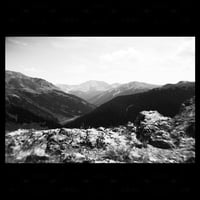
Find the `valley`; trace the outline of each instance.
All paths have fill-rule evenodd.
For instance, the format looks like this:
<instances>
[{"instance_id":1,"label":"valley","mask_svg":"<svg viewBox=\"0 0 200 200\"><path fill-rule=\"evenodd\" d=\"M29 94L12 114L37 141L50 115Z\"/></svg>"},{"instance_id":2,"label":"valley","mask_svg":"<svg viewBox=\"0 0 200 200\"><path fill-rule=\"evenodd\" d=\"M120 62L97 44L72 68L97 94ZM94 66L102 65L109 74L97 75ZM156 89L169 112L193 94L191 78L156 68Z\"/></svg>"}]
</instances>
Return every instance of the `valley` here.
<instances>
[{"instance_id":1,"label":"valley","mask_svg":"<svg viewBox=\"0 0 200 200\"><path fill-rule=\"evenodd\" d=\"M62 122L87 113L94 109L95 107L94 105L90 104L82 99L73 95L65 93L58 88L52 84L42 79L32 78L16 72L6 71L6 97L5 95L6 103L6 123L9 124L10 122L18 124L37 122L44 123L48 128L48 126L52 128L59 127Z\"/></svg>"}]
</instances>

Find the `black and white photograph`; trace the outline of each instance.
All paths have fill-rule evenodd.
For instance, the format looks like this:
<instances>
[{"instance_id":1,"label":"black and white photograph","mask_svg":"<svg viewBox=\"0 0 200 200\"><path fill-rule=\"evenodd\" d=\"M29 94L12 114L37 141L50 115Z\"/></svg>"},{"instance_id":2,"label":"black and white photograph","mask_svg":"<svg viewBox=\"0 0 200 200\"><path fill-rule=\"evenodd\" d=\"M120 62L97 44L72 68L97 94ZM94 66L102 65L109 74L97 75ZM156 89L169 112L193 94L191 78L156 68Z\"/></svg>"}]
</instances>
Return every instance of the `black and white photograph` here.
<instances>
[{"instance_id":1,"label":"black and white photograph","mask_svg":"<svg viewBox=\"0 0 200 200\"><path fill-rule=\"evenodd\" d=\"M77 163L102 163L106 164L115 163L129 164L148 163L168 163L172 164L183 163L195 163L195 37L190 36L150 37L135 37L71 36L55 37L43 36L6 36L5 41L5 112L6 116L5 125L5 163L54 163L58 164Z\"/></svg>"}]
</instances>

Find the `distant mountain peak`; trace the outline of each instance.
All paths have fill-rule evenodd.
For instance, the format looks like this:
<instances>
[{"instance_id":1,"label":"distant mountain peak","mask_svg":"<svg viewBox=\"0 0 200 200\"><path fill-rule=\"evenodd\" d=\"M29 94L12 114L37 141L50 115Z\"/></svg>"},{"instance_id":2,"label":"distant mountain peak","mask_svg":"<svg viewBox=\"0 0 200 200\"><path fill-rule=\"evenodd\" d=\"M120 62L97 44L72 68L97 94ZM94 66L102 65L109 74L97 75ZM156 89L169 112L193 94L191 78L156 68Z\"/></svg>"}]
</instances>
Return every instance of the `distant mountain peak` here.
<instances>
[{"instance_id":1,"label":"distant mountain peak","mask_svg":"<svg viewBox=\"0 0 200 200\"><path fill-rule=\"evenodd\" d=\"M112 87L107 83L103 81L92 80L88 80L90 81L87 81L79 85L76 86L78 87L76 87L72 90L77 90L75 91L79 90L83 92L92 91L104 91Z\"/></svg>"},{"instance_id":2,"label":"distant mountain peak","mask_svg":"<svg viewBox=\"0 0 200 200\"><path fill-rule=\"evenodd\" d=\"M81 84L88 83L94 83L92 82L97 83L104 83L109 84L104 81L96 80L89 80L84 82Z\"/></svg>"}]
</instances>

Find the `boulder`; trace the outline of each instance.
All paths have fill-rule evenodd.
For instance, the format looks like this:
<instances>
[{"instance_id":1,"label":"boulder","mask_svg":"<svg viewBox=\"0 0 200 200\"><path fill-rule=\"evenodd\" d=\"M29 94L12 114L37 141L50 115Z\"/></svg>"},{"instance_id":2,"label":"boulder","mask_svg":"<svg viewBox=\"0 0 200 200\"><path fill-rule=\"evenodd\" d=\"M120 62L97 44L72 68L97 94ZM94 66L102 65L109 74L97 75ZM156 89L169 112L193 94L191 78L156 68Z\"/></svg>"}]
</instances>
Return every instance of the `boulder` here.
<instances>
[{"instance_id":1,"label":"boulder","mask_svg":"<svg viewBox=\"0 0 200 200\"><path fill-rule=\"evenodd\" d=\"M66 139L68 137L65 135L55 135L52 137L56 142L60 142Z\"/></svg>"},{"instance_id":2,"label":"boulder","mask_svg":"<svg viewBox=\"0 0 200 200\"><path fill-rule=\"evenodd\" d=\"M168 120L168 119L165 120L167 121L163 120L158 123L158 127L161 129L168 131L170 131L172 127L169 121Z\"/></svg>"},{"instance_id":3,"label":"boulder","mask_svg":"<svg viewBox=\"0 0 200 200\"><path fill-rule=\"evenodd\" d=\"M74 155L75 159L82 160L86 159L85 158L85 156L79 153L74 153Z\"/></svg>"},{"instance_id":4,"label":"boulder","mask_svg":"<svg viewBox=\"0 0 200 200\"><path fill-rule=\"evenodd\" d=\"M127 124L127 127L134 127L134 123L133 123L129 121Z\"/></svg>"},{"instance_id":5,"label":"boulder","mask_svg":"<svg viewBox=\"0 0 200 200\"><path fill-rule=\"evenodd\" d=\"M159 143L158 146L163 146L158 142L161 140L171 140L169 132L168 132L171 128L171 118L162 116L161 114L156 111L142 111L138 116L135 121L135 123L137 126L136 134L138 139L143 142L144 142L148 143L150 140L154 142L153 143L158 140L159 141L154 143ZM165 143L165 142L166 141L162 142Z\"/></svg>"},{"instance_id":6,"label":"boulder","mask_svg":"<svg viewBox=\"0 0 200 200\"><path fill-rule=\"evenodd\" d=\"M97 129L97 130L102 131L106 130L104 129L106 128L100 127L98 128Z\"/></svg>"},{"instance_id":7,"label":"boulder","mask_svg":"<svg viewBox=\"0 0 200 200\"><path fill-rule=\"evenodd\" d=\"M147 123L152 124L159 121L160 120L167 120L170 118L162 116L158 111L143 111L141 112L140 112L135 121L136 126L137 125L140 125L141 122L143 122Z\"/></svg>"},{"instance_id":8,"label":"boulder","mask_svg":"<svg viewBox=\"0 0 200 200\"><path fill-rule=\"evenodd\" d=\"M35 155L40 156L46 156L45 150L47 145L45 144L44 144L40 147L35 147L33 151Z\"/></svg>"},{"instance_id":9,"label":"boulder","mask_svg":"<svg viewBox=\"0 0 200 200\"><path fill-rule=\"evenodd\" d=\"M173 138L170 137L170 133L164 130L157 130L154 134L150 135L152 136L150 137L155 139L158 138L167 140L171 140Z\"/></svg>"},{"instance_id":10,"label":"boulder","mask_svg":"<svg viewBox=\"0 0 200 200\"><path fill-rule=\"evenodd\" d=\"M130 159L133 160L138 160L142 157L141 156L138 152L135 151L131 151L130 154Z\"/></svg>"},{"instance_id":11,"label":"boulder","mask_svg":"<svg viewBox=\"0 0 200 200\"><path fill-rule=\"evenodd\" d=\"M59 130L59 134L63 134L63 136L66 132L64 128L62 128Z\"/></svg>"}]
</instances>

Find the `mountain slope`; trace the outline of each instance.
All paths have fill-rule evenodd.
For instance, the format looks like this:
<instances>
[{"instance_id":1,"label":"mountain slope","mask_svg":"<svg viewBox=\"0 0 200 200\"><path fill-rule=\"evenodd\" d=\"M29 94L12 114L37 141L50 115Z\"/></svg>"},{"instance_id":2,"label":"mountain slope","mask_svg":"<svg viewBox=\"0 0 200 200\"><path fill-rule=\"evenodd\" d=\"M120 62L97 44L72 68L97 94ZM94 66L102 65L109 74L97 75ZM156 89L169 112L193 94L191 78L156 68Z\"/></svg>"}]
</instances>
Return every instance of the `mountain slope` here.
<instances>
[{"instance_id":1,"label":"mountain slope","mask_svg":"<svg viewBox=\"0 0 200 200\"><path fill-rule=\"evenodd\" d=\"M115 84L115 87L105 91L87 100L91 103L98 106L103 104L109 101L117 96L127 95L134 94L147 91L154 88L158 87L160 86L156 85L140 82L131 82L126 84L118 85L117 88Z\"/></svg>"},{"instance_id":2,"label":"mountain slope","mask_svg":"<svg viewBox=\"0 0 200 200\"><path fill-rule=\"evenodd\" d=\"M56 123L54 124L62 123L75 117L80 116L89 112L95 107L82 99L71 94L67 94L52 84L42 79L35 78L29 77L17 72L6 71L6 97L6 123L12 122L19 123L40 122L48 124L47 123L48 120L50 124Z\"/></svg>"},{"instance_id":3,"label":"mountain slope","mask_svg":"<svg viewBox=\"0 0 200 200\"><path fill-rule=\"evenodd\" d=\"M68 127L93 126L91 127L106 126L117 125L126 123L128 121L133 121L136 117L139 112L143 110L156 110L160 113L166 116L173 117L178 113L180 105L187 99L192 97L195 93L195 82L180 82L176 84L165 85L162 87L153 89L146 92L135 94L133 95L119 96L95 109L94 111L71 122L66 124L65 126Z\"/></svg>"}]
</instances>

